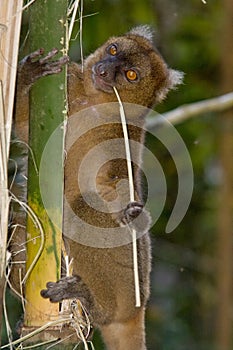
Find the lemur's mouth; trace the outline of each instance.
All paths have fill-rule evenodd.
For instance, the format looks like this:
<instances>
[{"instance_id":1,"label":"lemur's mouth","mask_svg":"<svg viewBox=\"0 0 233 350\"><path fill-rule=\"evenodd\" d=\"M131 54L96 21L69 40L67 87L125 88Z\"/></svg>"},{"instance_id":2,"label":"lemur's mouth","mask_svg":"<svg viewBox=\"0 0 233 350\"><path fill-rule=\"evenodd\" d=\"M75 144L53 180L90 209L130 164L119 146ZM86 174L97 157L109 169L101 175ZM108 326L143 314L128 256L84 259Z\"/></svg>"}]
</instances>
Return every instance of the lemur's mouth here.
<instances>
[{"instance_id":1,"label":"lemur's mouth","mask_svg":"<svg viewBox=\"0 0 233 350\"><path fill-rule=\"evenodd\" d=\"M113 93L113 85L112 81L114 77L112 75L106 67L100 62L97 62L92 68L92 78L94 85L96 89L101 90L108 93Z\"/></svg>"},{"instance_id":2,"label":"lemur's mouth","mask_svg":"<svg viewBox=\"0 0 233 350\"><path fill-rule=\"evenodd\" d=\"M93 72L92 77L93 82L96 89L101 90L108 93L113 93L113 85L105 81L104 77L102 77L97 74Z\"/></svg>"}]
</instances>

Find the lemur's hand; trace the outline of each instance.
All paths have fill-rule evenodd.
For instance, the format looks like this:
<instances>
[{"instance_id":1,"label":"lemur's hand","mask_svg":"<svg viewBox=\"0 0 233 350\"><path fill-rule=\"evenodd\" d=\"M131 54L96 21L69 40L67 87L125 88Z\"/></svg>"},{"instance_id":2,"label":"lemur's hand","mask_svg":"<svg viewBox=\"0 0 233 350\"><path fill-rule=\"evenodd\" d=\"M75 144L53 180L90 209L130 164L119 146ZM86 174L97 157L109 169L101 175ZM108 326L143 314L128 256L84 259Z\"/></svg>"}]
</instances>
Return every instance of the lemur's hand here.
<instances>
[{"instance_id":1,"label":"lemur's hand","mask_svg":"<svg viewBox=\"0 0 233 350\"><path fill-rule=\"evenodd\" d=\"M46 76L60 73L62 71L62 67L69 62L69 56L64 56L56 60L51 60L58 54L58 49L54 48L45 56L43 58L44 50L45 49L41 48L36 51L30 54L24 58L20 61L19 66L18 74L20 74L26 87L30 88L33 83L40 78Z\"/></svg>"}]
</instances>

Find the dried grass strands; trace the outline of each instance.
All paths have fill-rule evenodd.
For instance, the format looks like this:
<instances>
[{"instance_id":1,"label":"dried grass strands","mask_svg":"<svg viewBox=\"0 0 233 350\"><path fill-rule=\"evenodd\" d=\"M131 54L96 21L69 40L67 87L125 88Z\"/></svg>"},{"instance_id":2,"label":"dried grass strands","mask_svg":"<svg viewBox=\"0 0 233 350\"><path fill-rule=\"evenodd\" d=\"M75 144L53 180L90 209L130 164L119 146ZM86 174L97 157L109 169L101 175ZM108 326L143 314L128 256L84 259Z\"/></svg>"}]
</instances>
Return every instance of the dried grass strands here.
<instances>
[{"instance_id":1,"label":"dried grass strands","mask_svg":"<svg viewBox=\"0 0 233 350\"><path fill-rule=\"evenodd\" d=\"M15 85L15 81L17 69L18 51L21 22L23 1L24 0L1 0L0 34L0 80L2 81L3 85L4 106L5 112L5 126L6 132L7 152L9 152L9 145L11 130L11 121L13 108Z\"/></svg>"},{"instance_id":2,"label":"dried grass strands","mask_svg":"<svg viewBox=\"0 0 233 350\"><path fill-rule=\"evenodd\" d=\"M11 129L15 87L18 53L23 0L13 1L15 0L1 0L0 31L0 297L3 301L3 307L5 312L5 299L4 301L5 289L6 247L7 241L9 208L10 198L8 190L8 174L7 170L10 144ZM11 331L6 318L7 333L11 340ZM2 314L0 309L0 330L1 332L2 318Z\"/></svg>"},{"instance_id":3,"label":"dried grass strands","mask_svg":"<svg viewBox=\"0 0 233 350\"><path fill-rule=\"evenodd\" d=\"M10 199L8 194L7 171L7 165L9 152L12 118L14 99L15 84L17 67L18 51L20 31L23 1L24 0L1 0L0 31L0 91L0 127L1 131L0 136L0 213L0 221L0 276L3 277L5 266L5 261L6 241L8 226L8 211Z\"/></svg>"},{"instance_id":4,"label":"dried grass strands","mask_svg":"<svg viewBox=\"0 0 233 350\"><path fill-rule=\"evenodd\" d=\"M4 112L3 93L3 89L1 81L0 83L0 140L0 260L1 258L0 265L0 278L4 277L5 264L6 242L7 238L8 220L8 215L9 201L7 186L7 167L6 169L7 163L6 149L5 134L5 123Z\"/></svg>"}]
</instances>

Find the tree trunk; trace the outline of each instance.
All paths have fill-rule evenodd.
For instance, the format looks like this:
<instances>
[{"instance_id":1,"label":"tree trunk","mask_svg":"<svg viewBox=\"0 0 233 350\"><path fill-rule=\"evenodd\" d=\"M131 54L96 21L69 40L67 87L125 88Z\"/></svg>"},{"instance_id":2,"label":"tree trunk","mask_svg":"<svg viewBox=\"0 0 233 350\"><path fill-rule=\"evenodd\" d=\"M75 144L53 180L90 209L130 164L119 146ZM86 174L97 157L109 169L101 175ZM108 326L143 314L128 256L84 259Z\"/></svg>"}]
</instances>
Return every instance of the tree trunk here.
<instances>
[{"instance_id":1,"label":"tree trunk","mask_svg":"<svg viewBox=\"0 0 233 350\"><path fill-rule=\"evenodd\" d=\"M219 122L219 145L220 159L222 170L222 184L220 190L220 194L218 222L218 260L217 283L218 310L216 327L217 343L217 350L227 350L232 349L233 329L232 315L233 293L233 220L233 130L233 108L227 112L221 114ZM222 4L224 14L223 18L221 39L222 44L221 48L222 56L221 60L222 74L222 92L228 92L232 90L233 82L233 45L232 34L233 12L233 4L232 0L224 0Z\"/></svg>"}]
</instances>

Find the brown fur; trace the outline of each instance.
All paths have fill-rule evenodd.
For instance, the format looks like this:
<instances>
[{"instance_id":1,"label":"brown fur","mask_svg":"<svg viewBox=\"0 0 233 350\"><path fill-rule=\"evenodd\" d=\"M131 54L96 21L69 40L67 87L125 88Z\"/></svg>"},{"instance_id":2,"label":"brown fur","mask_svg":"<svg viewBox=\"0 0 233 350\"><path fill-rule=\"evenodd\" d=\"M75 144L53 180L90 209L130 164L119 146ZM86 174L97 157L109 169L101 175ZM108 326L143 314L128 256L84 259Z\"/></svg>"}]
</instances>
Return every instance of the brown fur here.
<instances>
[{"instance_id":1,"label":"brown fur","mask_svg":"<svg viewBox=\"0 0 233 350\"><path fill-rule=\"evenodd\" d=\"M120 181L128 178L125 159L116 159L108 161L100 168L96 178L97 189L106 203L117 199L118 211L114 213L102 213L90 207L82 197L76 178L84 155L100 142L123 137L122 128L119 122L118 107L115 112L106 113L111 124L107 125L101 125L90 131L80 138L70 147L65 164L65 196L73 211L85 221L94 226L108 228L115 227L120 229L120 223L133 225L138 233L146 232L137 239L141 301L143 305L139 308L135 308L135 296L132 251L132 244L130 243L116 247L99 248L84 245L79 242L79 228L71 238L68 231L71 224L68 214L64 213L64 224L65 240L69 247L70 257L74 258L73 273L74 277L62 279L55 283L51 282L47 284L47 288L41 292L43 297L49 298L53 303L68 298L80 298L84 303L95 326L99 327L109 350L146 350L144 328L144 312L150 289L149 285L150 263L149 214L141 207L140 174L136 166L133 167L136 202L127 204L128 191L120 191L117 187ZM151 107L165 97L169 89L180 83L181 73L168 69L164 61L152 44L150 30L145 26L135 28L124 36L111 38L93 54L85 59L83 74L80 66L71 62L68 67L68 89L69 117L85 108L108 102L117 102L112 86L116 87L123 102L138 104L147 107ZM16 123L18 136L26 141L27 137L28 111L28 92L30 87L36 79L43 75L57 73L52 69L44 73L40 70L41 65L39 61L33 66L30 59L25 59L19 68L16 110ZM144 137L143 127L144 121L143 113L130 113L126 116L132 119L139 126L129 126L130 139L143 143ZM126 79L125 72L131 68L138 73L138 80L130 82ZM85 124L85 113L77 116L77 127L81 129ZM112 56L109 52L109 47L113 43L117 48L117 54ZM96 194L87 188L86 190L93 203L96 199ZM140 163L141 151L133 153L134 160ZM69 145L69 121L65 146ZM134 220L140 213L140 220ZM90 170L94 164L90 164Z\"/></svg>"}]
</instances>

